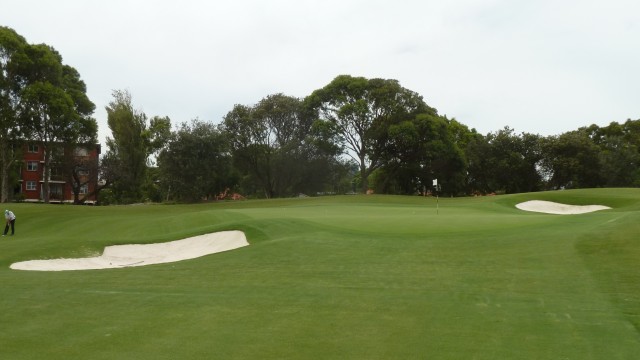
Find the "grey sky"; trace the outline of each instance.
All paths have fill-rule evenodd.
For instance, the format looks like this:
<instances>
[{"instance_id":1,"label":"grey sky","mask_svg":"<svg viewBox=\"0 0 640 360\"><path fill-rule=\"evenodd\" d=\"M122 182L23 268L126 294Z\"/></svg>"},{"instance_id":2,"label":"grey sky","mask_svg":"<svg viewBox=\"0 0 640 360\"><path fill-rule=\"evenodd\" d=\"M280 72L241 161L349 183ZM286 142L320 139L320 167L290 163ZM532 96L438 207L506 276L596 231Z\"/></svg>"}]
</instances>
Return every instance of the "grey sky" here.
<instances>
[{"instance_id":1,"label":"grey sky","mask_svg":"<svg viewBox=\"0 0 640 360\"><path fill-rule=\"evenodd\" d=\"M633 0L449 0L340 0L301 0L167 1L118 0L102 1L74 0L0 0L0 25L12 27L30 43L45 43L59 50L65 63L76 68L87 85L89 98L98 106L94 115L99 122L101 143L109 135L105 108L114 89L129 89L136 107L150 116L170 116L173 125L196 118L217 123L236 104L251 105L275 92L303 98L341 74L398 80L401 85L422 95L429 105L484 134L509 126L519 132L555 135L594 123L602 126L640 117L640 2Z\"/></svg>"}]
</instances>

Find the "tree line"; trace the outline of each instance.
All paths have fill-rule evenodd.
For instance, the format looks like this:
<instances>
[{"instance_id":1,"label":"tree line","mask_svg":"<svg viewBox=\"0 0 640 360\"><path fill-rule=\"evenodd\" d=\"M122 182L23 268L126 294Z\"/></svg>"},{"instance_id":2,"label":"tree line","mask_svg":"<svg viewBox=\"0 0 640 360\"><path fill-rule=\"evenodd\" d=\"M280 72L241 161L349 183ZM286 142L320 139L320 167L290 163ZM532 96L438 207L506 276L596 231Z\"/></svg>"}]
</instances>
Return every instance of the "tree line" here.
<instances>
[{"instance_id":1,"label":"tree line","mask_svg":"<svg viewBox=\"0 0 640 360\"><path fill-rule=\"evenodd\" d=\"M106 141L107 148L96 171L100 176L99 199L103 204L154 201L190 202L225 198L234 193L253 198L287 197L301 195L358 193L431 194L433 180L437 178L443 195L462 196L477 194L508 193L587 187L635 187L640 185L640 120L628 120L621 124L614 122L603 128L593 125L555 136L519 133L508 127L484 135L456 120L439 114L417 93L401 86L397 80L339 75L325 86L302 98L278 94L267 95L255 104L236 104L218 124L196 119L173 126L169 117L148 116L134 107L131 93L117 89L106 109L111 136ZM49 144L95 141L97 126L90 116L94 109L77 71L65 64L54 49L45 45L29 45L11 29L0 27L0 150L3 191L11 181L11 166L17 158L8 149L19 140L36 140ZM67 131L48 139L38 131L47 124L60 122ZM41 49L60 70L58 76L48 74L35 49Z\"/></svg>"},{"instance_id":2,"label":"tree line","mask_svg":"<svg viewBox=\"0 0 640 360\"><path fill-rule=\"evenodd\" d=\"M272 93L253 105L235 105L218 124L197 120L180 124L177 130L170 131L169 119L164 119L163 132L155 131L158 121L133 129L143 141L156 141L158 146L147 146L146 156L156 155L154 167L140 161L140 171L148 171L135 188L146 189L147 199L155 201L199 201L205 199L216 199L228 189L246 196L267 198L322 194L366 193L403 194L427 194L433 192L432 181L438 179L441 194L455 196L592 187L635 187L640 185L640 120L628 120L621 124L614 122L605 127L593 125L555 136L519 133L508 127L483 135L456 120L438 114L436 109L427 105L419 94L403 87L395 80L366 78L341 75L322 88L303 98ZM109 123L115 137L107 142L121 144L114 127L110 113ZM111 146L107 156L124 151ZM115 202L122 198L122 194L113 193ZM116 185L124 180L113 179Z\"/></svg>"}]
</instances>

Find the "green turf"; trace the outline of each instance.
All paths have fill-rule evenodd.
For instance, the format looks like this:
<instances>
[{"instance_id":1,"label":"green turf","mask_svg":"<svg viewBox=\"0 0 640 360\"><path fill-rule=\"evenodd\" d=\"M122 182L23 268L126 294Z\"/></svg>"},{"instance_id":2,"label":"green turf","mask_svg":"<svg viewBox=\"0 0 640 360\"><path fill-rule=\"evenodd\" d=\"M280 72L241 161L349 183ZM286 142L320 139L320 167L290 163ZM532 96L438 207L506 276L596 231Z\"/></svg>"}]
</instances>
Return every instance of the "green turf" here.
<instances>
[{"instance_id":1,"label":"green turf","mask_svg":"<svg viewBox=\"0 0 640 360\"><path fill-rule=\"evenodd\" d=\"M0 239L0 359L581 359L638 359L640 348L640 189L593 189L472 198L439 198L437 213L435 198L384 196L357 196L233 202L193 205L150 205L99 207L21 204L6 205L17 214L17 235ZM23 260L97 255L106 245L167 241L230 228L245 231L251 246L181 262L133 268L85 271L39 272L9 270L10 263ZM548 215L519 211L513 205L533 198L573 204L601 204L614 209L582 215Z\"/></svg>"}]
</instances>

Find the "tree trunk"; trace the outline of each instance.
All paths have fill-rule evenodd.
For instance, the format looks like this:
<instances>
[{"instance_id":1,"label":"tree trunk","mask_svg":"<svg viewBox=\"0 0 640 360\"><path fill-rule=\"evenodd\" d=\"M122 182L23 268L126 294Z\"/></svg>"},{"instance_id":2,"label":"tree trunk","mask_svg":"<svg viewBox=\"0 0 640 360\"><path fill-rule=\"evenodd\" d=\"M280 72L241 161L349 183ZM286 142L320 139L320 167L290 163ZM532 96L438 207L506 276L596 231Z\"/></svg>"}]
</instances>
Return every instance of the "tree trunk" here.
<instances>
[{"instance_id":1,"label":"tree trunk","mask_svg":"<svg viewBox=\"0 0 640 360\"><path fill-rule=\"evenodd\" d=\"M48 175L50 163L50 154L49 149L46 148L48 147L44 147L44 156L43 179L44 180L43 187L43 201L48 204L50 202L50 198L49 177Z\"/></svg>"},{"instance_id":2,"label":"tree trunk","mask_svg":"<svg viewBox=\"0 0 640 360\"><path fill-rule=\"evenodd\" d=\"M367 194L368 188L368 174L366 166L364 163L364 160L361 160L360 170L361 180L361 189L363 194Z\"/></svg>"},{"instance_id":3,"label":"tree trunk","mask_svg":"<svg viewBox=\"0 0 640 360\"><path fill-rule=\"evenodd\" d=\"M0 145L0 160L2 164L0 184L1 189L0 202L5 204L8 200L9 196L9 171L11 163L9 159L8 152L8 148L7 143L3 141Z\"/></svg>"}]
</instances>

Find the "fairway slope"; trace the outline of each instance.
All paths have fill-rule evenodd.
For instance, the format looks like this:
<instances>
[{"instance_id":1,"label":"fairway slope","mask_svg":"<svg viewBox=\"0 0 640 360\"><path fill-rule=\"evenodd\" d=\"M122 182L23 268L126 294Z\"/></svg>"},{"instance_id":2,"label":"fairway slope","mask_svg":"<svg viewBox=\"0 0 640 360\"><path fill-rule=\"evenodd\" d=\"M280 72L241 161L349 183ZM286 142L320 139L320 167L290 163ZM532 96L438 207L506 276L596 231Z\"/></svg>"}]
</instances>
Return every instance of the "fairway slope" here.
<instances>
[{"instance_id":1,"label":"fairway slope","mask_svg":"<svg viewBox=\"0 0 640 360\"><path fill-rule=\"evenodd\" d=\"M102 269L141 266L180 261L200 257L206 255L230 250L249 245L243 232L239 231L223 231L165 243L151 244L137 244L110 246L106 247L102 255L90 258L33 260L15 263L10 266L11 269L20 270L49 271L79 270Z\"/></svg>"},{"instance_id":2,"label":"fairway slope","mask_svg":"<svg viewBox=\"0 0 640 360\"><path fill-rule=\"evenodd\" d=\"M602 210L611 209L610 207L599 205L585 205L581 206L575 205L570 205L547 201L533 200L517 204L516 207L521 210L535 212L564 215L581 214Z\"/></svg>"}]
</instances>

